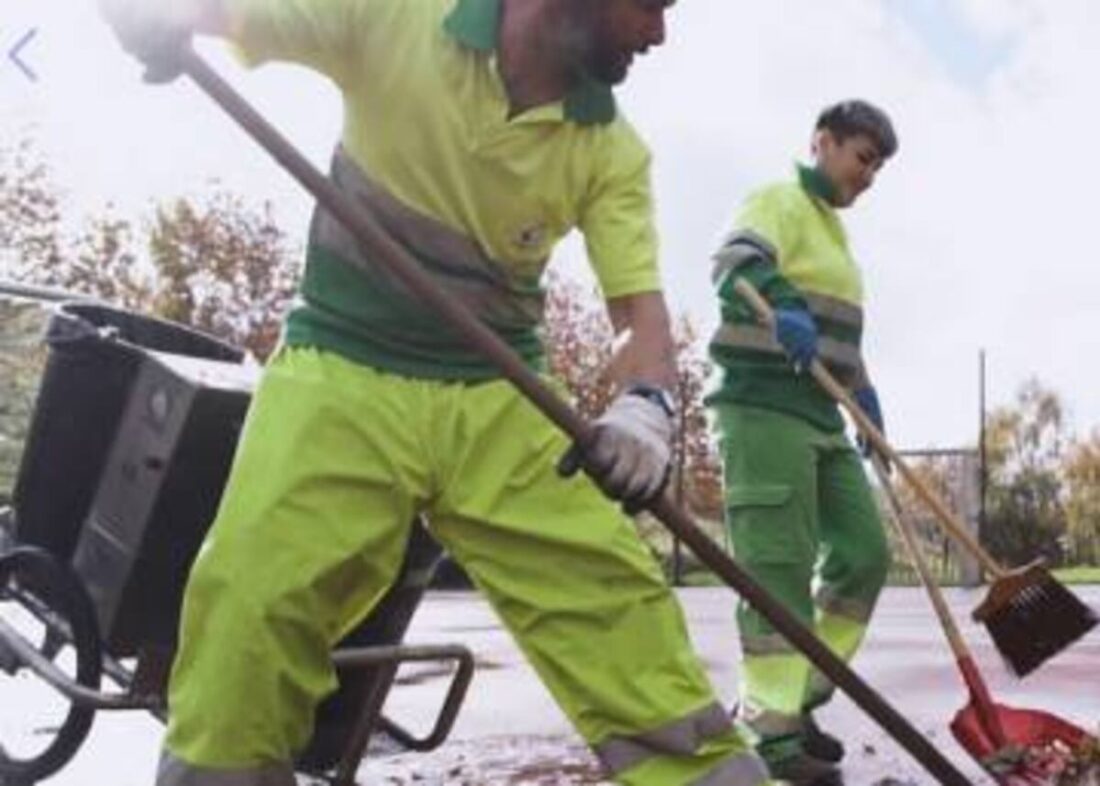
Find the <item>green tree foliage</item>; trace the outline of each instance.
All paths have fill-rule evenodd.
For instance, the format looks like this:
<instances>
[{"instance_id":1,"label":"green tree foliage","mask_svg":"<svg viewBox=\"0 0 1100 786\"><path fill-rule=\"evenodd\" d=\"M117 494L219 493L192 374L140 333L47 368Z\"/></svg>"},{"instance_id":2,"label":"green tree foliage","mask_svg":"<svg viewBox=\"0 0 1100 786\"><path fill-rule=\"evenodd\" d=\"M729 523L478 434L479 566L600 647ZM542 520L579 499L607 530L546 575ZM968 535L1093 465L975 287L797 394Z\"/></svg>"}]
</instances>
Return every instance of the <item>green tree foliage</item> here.
<instances>
[{"instance_id":1,"label":"green tree foliage","mask_svg":"<svg viewBox=\"0 0 1100 786\"><path fill-rule=\"evenodd\" d=\"M1070 448L1064 464L1066 488L1066 511L1071 560L1076 564L1100 564L1100 431L1094 431L1087 439L1075 442Z\"/></svg>"},{"instance_id":2,"label":"green tree foliage","mask_svg":"<svg viewBox=\"0 0 1100 786\"><path fill-rule=\"evenodd\" d=\"M39 339L45 323L44 312L31 303L0 299L0 507L9 501L33 408L39 379L45 358Z\"/></svg>"},{"instance_id":3,"label":"green tree foliage","mask_svg":"<svg viewBox=\"0 0 1100 786\"><path fill-rule=\"evenodd\" d=\"M1057 395L1033 379L1022 385L1013 406L998 409L991 414L987 430L989 493L986 523L981 533L982 541L995 557L1009 565L1019 565L1041 557L1054 566L1063 563L1063 540L1067 532L1067 519L1061 474L1067 439L1062 402Z\"/></svg>"}]
</instances>

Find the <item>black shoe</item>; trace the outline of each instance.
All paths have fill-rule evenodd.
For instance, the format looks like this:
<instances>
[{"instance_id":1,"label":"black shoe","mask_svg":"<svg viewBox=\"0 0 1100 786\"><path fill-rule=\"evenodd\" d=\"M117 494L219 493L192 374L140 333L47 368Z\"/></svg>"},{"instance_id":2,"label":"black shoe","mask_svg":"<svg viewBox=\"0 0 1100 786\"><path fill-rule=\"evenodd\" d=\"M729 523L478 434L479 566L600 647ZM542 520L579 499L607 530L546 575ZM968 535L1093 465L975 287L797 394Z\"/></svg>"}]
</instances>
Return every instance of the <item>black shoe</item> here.
<instances>
[{"instance_id":1,"label":"black shoe","mask_svg":"<svg viewBox=\"0 0 1100 786\"><path fill-rule=\"evenodd\" d=\"M842 783L840 771L834 764L812 755L808 752L803 733L761 739L756 746L756 750L767 766L771 778L793 786L831 786Z\"/></svg>"},{"instance_id":2,"label":"black shoe","mask_svg":"<svg viewBox=\"0 0 1100 786\"><path fill-rule=\"evenodd\" d=\"M842 783L840 770L833 764L804 752L778 760L767 761L769 775L774 779L795 786L834 786Z\"/></svg>"},{"instance_id":3,"label":"black shoe","mask_svg":"<svg viewBox=\"0 0 1100 786\"><path fill-rule=\"evenodd\" d=\"M807 713L803 718L803 742L806 752L818 759L831 763L837 763L841 761L846 753L843 743L835 737L825 732L818 727L811 714Z\"/></svg>"}]
</instances>

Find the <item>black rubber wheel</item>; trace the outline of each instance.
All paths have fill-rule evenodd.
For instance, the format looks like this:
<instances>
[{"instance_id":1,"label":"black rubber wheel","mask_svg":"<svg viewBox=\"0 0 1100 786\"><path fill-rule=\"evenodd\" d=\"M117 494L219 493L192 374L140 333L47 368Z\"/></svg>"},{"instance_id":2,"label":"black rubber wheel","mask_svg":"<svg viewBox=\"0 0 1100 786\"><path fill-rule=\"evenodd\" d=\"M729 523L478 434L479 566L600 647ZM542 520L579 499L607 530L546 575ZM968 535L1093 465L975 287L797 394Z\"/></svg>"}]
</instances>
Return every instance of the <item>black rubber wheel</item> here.
<instances>
[{"instance_id":1,"label":"black rubber wheel","mask_svg":"<svg viewBox=\"0 0 1100 786\"><path fill-rule=\"evenodd\" d=\"M7 551L14 547L15 543L14 526L14 512L10 507L0 506L0 557Z\"/></svg>"},{"instance_id":2,"label":"black rubber wheel","mask_svg":"<svg viewBox=\"0 0 1100 786\"><path fill-rule=\"evenodd\" d=\"M76 681L87 688L99 690L102 672L102 647L93 605L81 581L68 564L62 563L47 551L32 547L19 547L0 556L0 587L16 587L33 595L69 624L76 656ZM0 739L0 782L31 783L44 779L57 772L72 759L89 733L96 709L70 703L68 712L51 743L31 758L18 758L9 754Z\"/></svg>"}]
</instances>

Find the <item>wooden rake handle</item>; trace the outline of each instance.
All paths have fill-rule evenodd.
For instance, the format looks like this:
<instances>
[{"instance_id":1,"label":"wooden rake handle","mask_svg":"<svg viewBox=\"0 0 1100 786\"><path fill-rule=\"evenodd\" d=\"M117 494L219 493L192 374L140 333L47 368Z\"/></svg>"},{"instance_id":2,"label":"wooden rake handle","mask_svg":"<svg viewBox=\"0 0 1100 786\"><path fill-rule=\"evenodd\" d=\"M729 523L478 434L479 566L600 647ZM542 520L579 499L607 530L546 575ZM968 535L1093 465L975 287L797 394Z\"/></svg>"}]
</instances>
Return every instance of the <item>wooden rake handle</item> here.
<instances>
[{"instance_id":1,"label":"wooden rake handle","mask_svg":"<svg viewBox=\"0 0 1100 786\"><path fill-rule=\"evenodd\" d=\"M846 390L816 357L810 365L809 371L818 384L844 409L873 448L896 469L934 513L944 530L965 547L979 562L987 574L994 579L1004 578L1008 573L989 554L968 530L966 525L903 459ZM750 305L761 322L774 329L775 315L770 305L760 294L754 286L743 278L738 278L734 285L736 290Z\"/></svg>"},{"instance_id":2,"label":"wooden rake handle","mask_svg":"<svg viewBox=\"0 0 1100 786\"><path fill-rule=\"evenodd\" d=\"M964 681L970 693L972 705L984 729L999 746L1007 742L1005 731L991 694L957 625L940 587L933 577L918 543L911 523L894 491L888 472L880 455L874 453L872 460L874 470L892 509L894 522L904 541L939 620Z\"/></svg>"},{"instance_id":3,"label":"wooden rake handle","mask_svg":"<svg viewBox=\"0 0 1100 786\"><path fill-rule=\"evenodd\" d=\"M919 545L911 522L905 512L893 488L890 477L881 457L875 453L872 457L872 464L877 477L890 506L895 527L901 536L912 559L921 582L927 592L947 638L952 651L957 659L967 658L971 655L951 612L941 589L934 578Z\"/></svg>"},{"instance_id":4,"label":"wooden rake handle","mask_svg":"<svg viewBox=\"0 0 1100 786\"><path fill-rule=\"evenodd\" d=\"M372 260L408 287L420 301L489 361L549 419L573 439L584 443L592 427L552 390L490 328L444 290L380 227L372 216L351 200L317 169L192 49L179 52L178 69L192 80L287 171L371 253ZM948 786L969 786L970 782L947 758L798 619L709 538L686 511L675 505L667 494L650 505L650 512L691 549L701 562L733 588L833 682L933 775L939 782Z\"/></svg>"}]
</instances>

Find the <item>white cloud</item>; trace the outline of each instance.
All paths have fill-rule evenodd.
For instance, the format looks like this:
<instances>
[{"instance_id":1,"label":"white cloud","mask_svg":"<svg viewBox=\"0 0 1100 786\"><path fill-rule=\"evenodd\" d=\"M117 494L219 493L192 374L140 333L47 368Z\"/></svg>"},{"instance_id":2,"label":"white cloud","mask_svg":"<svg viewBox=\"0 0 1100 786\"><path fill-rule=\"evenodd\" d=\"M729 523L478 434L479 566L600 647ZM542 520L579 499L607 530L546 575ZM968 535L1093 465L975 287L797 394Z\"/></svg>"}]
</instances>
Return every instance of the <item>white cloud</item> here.
<instances>
[{"instance_id":1,"label":"white cloud","mask_svg":"<svg viewBox=\"0 0 1100 786\"><path fill-rule=\"evenodd\" d=\"M638 63L621 99L656 153L655 173L669 293L674 305L709 327L715 318L707 258L740 197L757 182L787 175L792 159L806 151L811 123L821 106L841 97L865 96L889 108L900 129L902 153L882 174L879 186L847 217L853 242L866 270L869 293L868 353L883 394L890 430L902 445L963 444L976 438L977 351L989 349L993 402L1008 400L1016 386L1032 372L1064 393L1082 428L1100 423L1100 375L1092 368L1100 349L1100 276L1093 261L1094 184L1100 180L1093 146L1100 133L1094 78L1100 70L1100 7L1091 0L950 0L980 41L1012 44L978 88L955 81L942 53L894 13L886 0L771 0L755 3L726 0L681 0L669 15L669 44ZM0 84L1 131L8 135L26 117L36 117L59 170L78 198L137 204L152 195L193 189L212 176L278 202L288 221L304 226L309 200L204 98L185 85L154 89L138 85L135 66L118 50L86 0L17 0L6 7L2 34L30 21L42 28L35 52L43 77L34 88L9 75ZM340 125L338 99L323 81L283 67L245 74L219 54L217 64L319 164L323 164ZM570 243L560 256L578 257L578 244Z\"/></svg>"},{"instance_id":2,"label":"white cloud","mask_svg":"<svg viewBox=\"0 0 1100 786\"><path fill-rule=\"evenodd\" d=\"M983 34L1012 37L1014 47L980 92L957 82L916 33L874 1L737 3L695 1L678 4L669 19L674 41L640 70L625 96L629 111L655 148L668 282L675 304L712 321L705 260L736 201L754 182L786 174L787 161L804 150L815 112L831 100L858 94L882 103L895 117L902 140L902 153L882 174L879 185L846 217L854 245L865 267L869 292L868 352L885 399L891 431L902 445L972 443L977 433L977 352L983 346L989 351L993 403L1007 401L1020 381L1033 372L1063 393L1084 428L1100 421L1096 374L1087 360L1100 338L1100 276L1090 262L1092 191L1097 172L1090 145L1100 131L1091 82L1100 58L1095 49L1098 13L1088 3L968 2L961 9Z\"/></svg>"}]
</instances>

